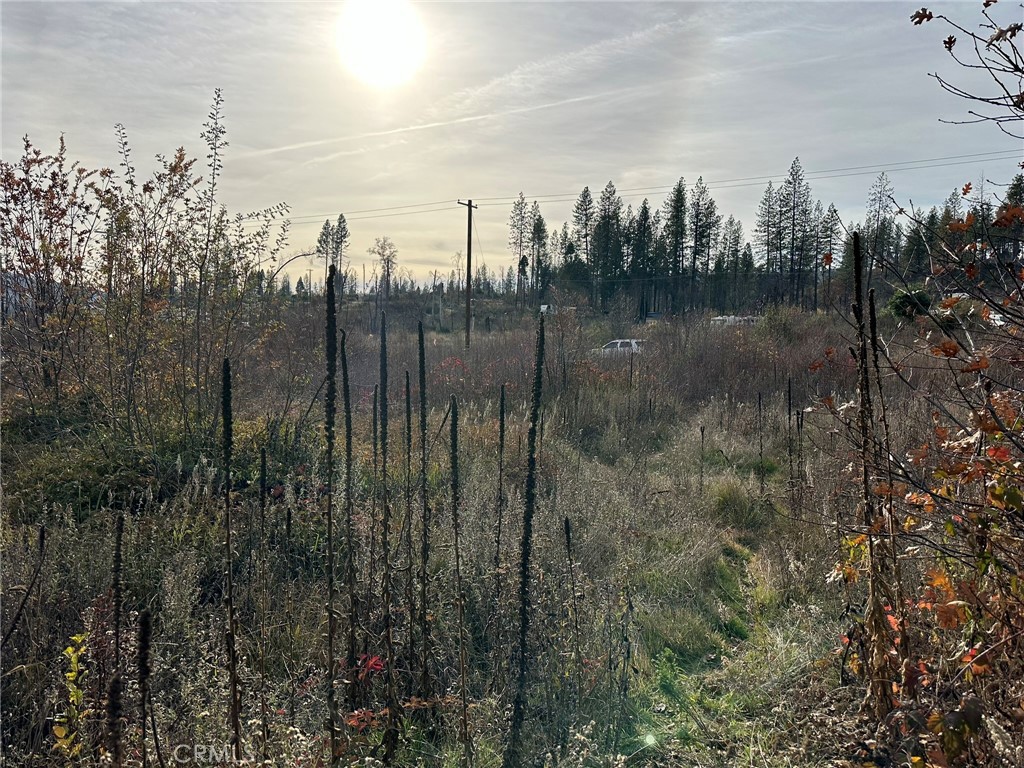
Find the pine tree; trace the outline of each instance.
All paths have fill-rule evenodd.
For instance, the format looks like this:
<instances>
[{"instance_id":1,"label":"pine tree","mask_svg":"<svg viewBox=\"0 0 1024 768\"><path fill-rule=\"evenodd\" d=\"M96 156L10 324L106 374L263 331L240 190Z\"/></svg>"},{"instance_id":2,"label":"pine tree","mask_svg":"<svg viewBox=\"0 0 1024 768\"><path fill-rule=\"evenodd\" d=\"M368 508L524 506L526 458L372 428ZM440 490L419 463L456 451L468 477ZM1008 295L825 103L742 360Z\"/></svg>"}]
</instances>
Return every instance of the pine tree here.
<instances>
[{"instance_id":1,"label":"pine tree","mask_svg":"<svg viewBox=\"0 0 1024 768\"><path fill-rule=\"evenodd\" d=\"M773 244L772 240L773 232L772 222L775 203L775 192L773 184L770 180L761 199L755 219L754 240L761 255L766 272L770 272L772 268L771 261L771 256L773 252Z\"/></svg>"},{"instance_id":2,"label":"pine tree","mask_svg":"<svg viewBox=\"0 0 1024 768\"><path fill-rule=\"evenodd\" d=\"M763 262L766 293L775 301L779 299L778 276L781 272L781 241L779 203L781 188L776 189L770 181L764 192L756 215L754 237Z\"/></svg>"},{"instance_id":3,"label":"pine tree","mask_svg":"<svg viewBox=\"0 0 1024 768\"><path fill-rule=\"evenodd\" d=\"M513 254L516 271L516 302L525 301L529 260L528 256L531 227L530 214L524 194L520 192L518 197L513 204L508 225L508 245Z\"/></svg>"},{"instance_id":4,"label":"pine tree","mask_svg":"<svg viewBox=\"0 0 1024 768\"><path fill-rule=\"evenodd\" d=\"M654 220L648 200L645 197L629 228L631 243L629 251L630 257L628 272L636 292L636 302L637 322L644 323L653 303L654 276L655 272L654 256L655 252L655 231Z\"/></svg>"},{"instance_id":5,"label":"pine tree","mask_svg":"<svg viewBox=\"0 0 1024 768\"><path fill-rule=\"evenodd\" d=\"M529 241L531 264L531 288L535 304L543 293L542 276L549 272L546 264L548 256L548 233L546 223L540 211L539 204L534 200L530 210L530 232Z\"/></svg>"},{"instance_id":6,"label":"pine tree","mask_svg":"<svg viewBox=\"0 0 1024 768\"><path fill-rule=\"evenodd\" d=\"M925 217L923 211L919 208L911 211L911 224L908 228L901 252L899 263L899 272L904 281L908 284L912 284L927 275L928 256L928 243L926 231ZM934 209L936 217L938 212Z\"/></svg>"},{"instance_id":7,"label":"pine tree","mask_svg":"<svg viewBox=\"0 0 1024 768\"><path fill-rule=\"evenodd\" d=\"M1024 219L1016 209L1024 209L1024 174L1017 174L1008 185L1003 201L996 213L998 222L1006 225L993 227L992 238L997 258L1003 263L1019 263L1021 257L1022 243L1024 239Z\"/></svg>"},{"instance_id":8,"label":"pine tree","mask_svg":"<svg viewBox=\"0 0 1024 768\"><path fill-rule=\"evenodd\" d=\"M868 250L866 286L865 291L872 287L872 278L876 264L893 264L891 257L895 250L895 222L891 212L894 190L884 171L877 177L870 190L867 202L867 217L865 223L864 242Z\"/></svg>"},{"instance_id":9,"label":"pine tree","mask_svg":"<svg viewBox=\"0 0 1024 768\"><path fill-rule=\"evenodd\" d=\"M331 262L336 268L335 289L340 303L344 292L346 273L344 266L344 254L350 240L350 232L344 214L339 213L336 223L333 227L331 241Z\"/></svg>"},{"instance_id":10,"label":"pine tree","mask_svg":"<svg viewBox=\"0 0 1024 768\"><path fill-rule=\"evenodd\" d=\"M594 275L599 284L596 297L603 306L615 291L617 282L624 271L622 233L622 202L613 183L609 181L599 198L593 236L593 267Z\"/></svg>"},{"instance_id":11,"label":"pine tree","mask_svg":"<svg viewBox=\"0 0 1024 768\"><path fill-rule=\"evenodd\" d=\"M780 249L788 260L785 297L795 304L800 300L801 275L807 248L806 239L811 209L811 198L810 187L804 180L802 167L798 158L794 158L789 173L780 189L779 200L779 217L782 224L782 239Z\"/></svg>"},{"instance_id":12,"label":"pine tree","mask_svg":"<svg viewBox=\"0 0 1024 768\"><path fill-rule=\"evenodd\" d=\"M333 249L334 228L329 219L325 221L318 237L315 250L317 257L324 261L325 274L325 281L331 262L331 256Z\"/></svg>"},{"instance_id":13,"label":"pine tree","mask_svg":"<svg viewBox=\"0 0 1024 768\"><path fill-rule=\"evenodd\" d=\"M810 253L812 265L812 280L813 294L812 309L816 312L818 308L820 277L820 271L822 252L822 229L826 215L820 200L815 202L811 220L813 235L813 246Z\"/></svg>"},{"instance_id":14,"label":"pine tree","mask_svg":"<svg viewBox=\"0 0 1024 768\"><path fill-rule=\"evenodd\" d=\"M671 279L673 308L681 299L683 283L686 267L686 247L688 231L687 189L685 179L681 177L670 193L663 206L664 235L669 265L668 275Z\"/></svg>"},{"instance_id":15,"label":"pine tree","mask_svg":"<svg viewBox=\"0 0 1024 768\"><path fill-rule=\"evenodd\" d=\"M588 186L583 188L575 204L573 211L573 242L575 243L577 252L581 254L584 263L593 270L592 251L592 236L597 210Z\"/></svg>"},{"instance_id":16,"label":"pine tree","mask_svg":"<svg viewBox=\"0 0 1024 768\"><path fill-rule=\"evenodd\" d=\"M696 306L698 264L701 272L706 278L710 270L710 261L721 223L721 217L717 212L717 206L701 177L694 186L690 202L690 230L692 239L689 302L690 307Z\"/></svg>"}]
</instances>

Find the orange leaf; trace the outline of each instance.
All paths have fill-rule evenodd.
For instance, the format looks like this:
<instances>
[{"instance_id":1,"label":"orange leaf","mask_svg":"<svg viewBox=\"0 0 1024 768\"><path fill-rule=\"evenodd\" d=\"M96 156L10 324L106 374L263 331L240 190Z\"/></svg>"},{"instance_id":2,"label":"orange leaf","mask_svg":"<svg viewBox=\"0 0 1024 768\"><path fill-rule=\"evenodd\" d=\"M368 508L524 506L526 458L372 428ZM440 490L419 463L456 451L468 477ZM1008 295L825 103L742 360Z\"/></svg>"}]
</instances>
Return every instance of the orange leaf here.
<instances>
[{"instance_id":1,"label":"orange leaf","mask_svg":"<svg viewBox=\"0 0 1024 768\"><path fill-rule=\"evenodd\" d=\"M936 356L944 356L948 358L956 357L960 349L956 343L950 340L946 340L936 347L932 348L932 354Z\"/></svg>"},{"instance_id":2,"label":"orange leaf","mask_svg":"<svg viewBox=\"0 0 1024 768\"><path fill-rule=\"evenodd\" d=\"M1011 456L1009 449L1006 446L1000 445L998 446L990 446L986 452L989 457L990 458L997 462L1005 462L1010 460Z\"/></svg>"},{"instance_id":3,"label":"orange leaf","mask_svg":"<svg viewBox=\"0 0 1024 768\"><path fill-rule=\"evenodd\" d=\"M957 232L962 233L967 231L975 222L975 216L969 212L964 221L954 221L949 223L948 228L951 232Z\"/></svg>"},{"instance_id":4,"label":"orange leaf","mask_svg":"<svg viewBox=\"0 0 1024 768\"><path fill-rule=\"evenodd\" d=\"M980 269L976 263L970 263L965 268L965 273L968 278L972 280L976 280L980 273Z\"/></svg>"},{"instance_id":5,"label":"orange leaf","mask_svg":"<svg viewBox=\"0 0 1024 768\"><path fill-rule=\"evenodd\" d=\"M1008 206L1005 210L1001 211L999 215L992 224L996 227L1003 228L1011 227L1016 220L1024 221L1024 207L1018 206Z\"/></svg>"},{"instance_id":6,"label":"orange leaf","mask_svg":"<svg viewBox=\"0 0 1024 768\"><path fill-rule=\"evenodd\" d=\"M827 267L832 265L833 261L833 253L829 252L823 255L822 261L823 265Z\"/></svg>"},{"instance_id":7,"label":"orange leaf","mask_svg":"<svg viewBox=\"0 0 1024 768\"><path fill-rule=\"evenodd\" d=\"M967 197L970 193L972 189L972 183L968 182L963 186L962 191L962 196Z\"/></svg>"},{"instance_id":8,"label":"orange leaf","mask_svg":"<svg viewBox=\"0 0 1024 768\"><path fill-rule=\"evenodd\" d=\"M966 618L962 606L954 602L939 605L936 611L936 619L939 626L945 629L954 629L961 625Z\"/></svg>"},{"instance_id":9,"label":"orange leaf","mask_svg":"<svg viewBox=\"0 0 1024 768\"><path fill-rule=\"evenodd\" d=\"M948 297L942 300L940 304L940 308L945 309L950 309L955 306L961 301L961 297L957 296L951 296L953 297Z\"/></svg>"},{"instance_id":10,"label":"orange leaf","mask_svg":"<svg viewBox=\"0 0 1024 768\"><path fill-rule=\"evenodd\" d=\"M982 355L979 359L969 364L960 370L963 373L978 372L987 369L989 366L988 356Z\"/></svg>"}]
</instances>

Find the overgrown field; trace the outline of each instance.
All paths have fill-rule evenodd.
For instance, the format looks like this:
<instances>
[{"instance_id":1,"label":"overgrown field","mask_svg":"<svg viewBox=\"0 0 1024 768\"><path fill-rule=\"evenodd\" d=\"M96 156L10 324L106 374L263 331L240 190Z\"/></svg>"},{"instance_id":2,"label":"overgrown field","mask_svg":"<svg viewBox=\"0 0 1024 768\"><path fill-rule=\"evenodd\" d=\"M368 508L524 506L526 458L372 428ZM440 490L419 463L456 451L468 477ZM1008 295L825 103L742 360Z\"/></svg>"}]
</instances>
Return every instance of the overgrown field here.
<instances>
[{"instance_id":1,"label":"overgrown field","mask_svg":"<svg viewBox=\"0 0 1024 768\"><path fill-rule=\"evenodd\" d=\"M352 444L351 497L346 491L346 414L339 414L333 490L327 496L322 404L300 400L294 413L306 418L275 434L260 405L239 394L257 389L242 368L233 381L232 491L225 499L223 455L216 451L157 476L153 466L118 466L117 487L90 460L100 439L87 427L42 445L27 441L5 456L4 568L12 597L5 601L5 745L9 758L25 765L91 760L109 750L109 690L117 674L122 687L118 734L126 762L153 761L231 743L229 677L225 640L225 570L231 568L242 744L245 755L315 762L326 758L329 710L327 504L333 500L336 748L343 758L384 754L389 727L397 731L393 760L458 762L465 741L477 765L500 763L515 680L534 333L525 330L479 337L468 353L455 338L425 336L424 391L419 388L416 328L391 328L388 335L388 425L381 410L379 339L362 336L346 338ZM754 329L711 329L704 323L648 329L649 351L629 359L602 360L588 354L602 330L562 316L549 323L536 443L536 496L529 577L523 760L576 763L632 755L634 760L678 762L692 752L733 760L753 749L777 749L788 715L768 705L812 669L836 680L840 596L822 588L835 557L834 511L798 499L835 476L817 461L811 439L786 416L787 385L792 377L795 402L810 402L811 337L841 332L837 322L783 313ZM450 396L458 403L459 579L455 575ZM230 564L224 548L226 500L232 513ZM140 680L139 647L145 646L149 675ZM427 399L425 442L420 417L421 392ZM147 691L144 735L141 686ZM144 613L152 629L139 634Z\"/></svg>"}]
</instances>

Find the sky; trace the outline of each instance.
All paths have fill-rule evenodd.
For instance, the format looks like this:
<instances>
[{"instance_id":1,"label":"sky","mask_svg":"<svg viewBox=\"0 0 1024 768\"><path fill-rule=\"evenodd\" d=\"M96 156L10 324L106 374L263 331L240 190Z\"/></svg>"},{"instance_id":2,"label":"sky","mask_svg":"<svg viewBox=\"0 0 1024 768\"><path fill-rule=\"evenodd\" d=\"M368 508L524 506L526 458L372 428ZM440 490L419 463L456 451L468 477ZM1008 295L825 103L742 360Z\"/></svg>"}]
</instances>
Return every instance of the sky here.
<instances>
[{"instance_id":1,"label":"sky","mask_svg":"<svg viewBox=\"0 0 1024 768\"><path fill-rule=\"evenodd\" d=\"M971 105L941 90L929 72L981 88L951 61L940 43L950 31L939 22L914 27L909 17L920 5L894 2L422 2L411 4L425 41L422 64L403 84L387 87L366 83L353 71L352 44L339 51L338 29L345 2L4 2L0 3L0 124L3 160L18 159L23 135L52 152L63 133L71 157L88 167L117 167L115 124L125 125L139 172L154 170L154 156L182 146L194 157L206 155L199 137L216 88L222 89L228 142L221 197L231 212L250 212L285 201L292 212L288 254L312 249L324 220L345 212L351 232L351 263L358 271L376 237L388 235L398 247L398 264L422 281L435 269L447 275L456 252L466 249L466 210L454 201L475 199L474 263L502 270L508 266L507 223L512 200L520 191L539 202L550 229L571 218L572 201L586 184L596 195L611 180L634 208L646 197L659 207L674 181L705 179L722 213L740 218L750 239L756 208L769 177L782 178L798 156L817 199L835 204L846 222L860 219L873 178L887 167L899 200L929 207L968 181L1007 182L1017 170L1024 147L991 124L953 125L941 121L963 119ZM410 10L395 2L376 50L401 63L410 45L393 43ZM944 2L940 9L969 26L978 22L980 2Z\"/></svg>"}]
</instances>

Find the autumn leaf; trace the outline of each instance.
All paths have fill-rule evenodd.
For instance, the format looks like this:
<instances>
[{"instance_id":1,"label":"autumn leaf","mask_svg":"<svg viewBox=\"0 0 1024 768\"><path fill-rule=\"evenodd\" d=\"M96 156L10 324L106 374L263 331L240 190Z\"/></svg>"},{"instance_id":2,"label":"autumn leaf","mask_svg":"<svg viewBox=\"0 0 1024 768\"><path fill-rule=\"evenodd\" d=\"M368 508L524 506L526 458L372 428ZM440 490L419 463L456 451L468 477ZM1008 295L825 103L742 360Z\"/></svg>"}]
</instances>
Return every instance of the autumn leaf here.
<instances>
[{"instance_id":1,"label":"autumn leaf","mask_svg":"<svg viewBox=\"0 0 1024 768\"><path fill-rule=\"evenodd\" d=\"M929 451L929 447L926 442L919 447L911 450L908 453L908 457L913 465L920 466L923 462L926 457L927 458Z\"/></svg>"},{"instance_id":2,"label":"autumn leaf","mask_svg":"<svg viewBox=\"0 0 1024 768\"><path fill-rule=\"evenodd\" d=\"M947 358L952 358L956 356L960 349L958 345L951 340L946 340L931 350L932 354L936 356L943 356Z\"/></svg>"},{"instance_id":3,"label":"autumn leaf","mask_svg":"<svg viewBox=\"0 0 1024 768\"><path fill-rule=\"evenodd\" d=\"M956 43L956 39L954 35L950 35L943 42L944 46L947 51L952 51Z\"/></svg>"},{"instance_id":4,"label":"autumn leaf","mask_svg":"<svg viewBox=\"0 0 1024 768\"><path fill-rule=\"evenodd\" d=\"M955 629L961 625L966 618L963 601L950 601L952 602L938 605L936 612L936 619L940 628L947 629Z\"/></svg>"},{"instance_id":5,"label":"autumn leaf","mask_svg":"<svg viewBox=\"0 0 1024 768\"><path fill-rule=\"evenodd\" d=\"M998 0L984 0L983 7L987 9L988 8L998 2Z\"/></svg>"},{"instance_id":6,"label":"autumn leaf","mask_svg":"<svg viewBox=\"0 0 1024 768\"><path fill-rule=\"evenodd\" d=\"M973 214L969 213L963 221L956 220L949 223L948 228L951 232L960 233L966 232L975 222L975 218Z\"/></svg>"},{"instance_id":7,"label":"autumn leaf","mask_svg":"<svg viewBox=\"0 0 1024 768\"><path fill-rule=\"evenodd\" d=\"M980 273L980 269L976 263L970 263L965 268L965 273L967 277L971 280L976 280Z\"/></svg>"},{"instance_id":8,"label":"autumn leaf","mask_svg":"<svg viewBox=\"0 0 1024 768\"><path fill-rule=\"evenodd\" d=\"M962 196L967 197L970 193L972 189L972 183L968 182L963 186L962 191Z\"/></svg>"},{"instance_id":9,"label":"autumn leaf","mask_svg":"<svg viewBox=\"0 0 1024 768\"><path fill-rule=\"evenodd\" d=\"M920 25L934 18L932 13L923 7L917 11L910 17L914 25Z\"/></svg>"},{"instance_id":10,"label":"autumn leaf","mask_svg":"<svg viewBox=\"0 0 1024 768\"><path fill-rule=\"evenodd\" d=\"M988 457L997 462L1005 462L1011 460L1011 454L1008 448L1003 445L994 445L987 448L986 452Z\"/></svg>"},{"instance_id":11,"label":"autumn leaf","mask_svg":"<svg viewBox=\"0 0 1024 768\"><path fill-rule=\"evenodd\" d=\"M1000 228L1006 228L1012 226L1015 221L1024 221L1024 207L1018 206L1009 206L1002 210L994 221L993 226ZM1021 101L1024 102L1024 97Z\"/></svg>"},{"instance_id":12,"label":"autumn leaf","mask_svg":"<svg viewBox=\"0 0 1024 768\"><path fill-rule=\"evenodd\" d=\"M833 261L833 254L830 252L824 254L822 258L822 264L827 267L832 265Z\"/></svg>"},{"instance_id":13,"label":"autumn leaf","mask_svg":"<svg viewBox=\"0 0 1024 768\"><path fill-rule=\"evenodd\" d=\"M953 589L952 584L948 575L943 569L937 568L928 571L926 575L926 583L931 587L940 590L949 596L953 596Z\"/></svg>"},{"instance_id":14,"label":"autumn leaf","mask_svg":"<svg viewBox=\"0 0 1024 768\"><path fill-rule=\"evenodd\" d=\"M825 367L825 362L819 359L811 363L808 367L809 372L814 373L819 371Z\"/></svg>"},{"instance_id":15,"label":"autumn leaf","mask_svg":"<svg viewBox=\"0 0 1024 768\"><path fill-rule=\"evenodd\" d=\"M989 361L986 355L982 355L979 359L969 364L960 370L964 373L978 372L987 369L989 366Z\"/></svg>"},{"instance_id":16,"label":"autumn leaf","mask_svg":"<svg viewBox=\"0 0 1024 768\"><path fill-rule=\"evenodd\" d=\"M1006 29L998 28L987 41L989 45L1006 40L1012 40L1021 29L1024 29L1024 24L1018 23L1009 25Z\"/></svg>"},{"instance_id":17,"label":"autumn leaf","mask_svg":"<svg viewBox=\"0 0 1024 768\"><path fill-rule=\"evenodd\" d=\"M962 299L958 296L951 296L953 297L948 297L942 300L940 304L940 308L945 309L950 309L957 305Z\"/></svg>"}]
</instances>

